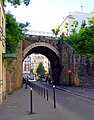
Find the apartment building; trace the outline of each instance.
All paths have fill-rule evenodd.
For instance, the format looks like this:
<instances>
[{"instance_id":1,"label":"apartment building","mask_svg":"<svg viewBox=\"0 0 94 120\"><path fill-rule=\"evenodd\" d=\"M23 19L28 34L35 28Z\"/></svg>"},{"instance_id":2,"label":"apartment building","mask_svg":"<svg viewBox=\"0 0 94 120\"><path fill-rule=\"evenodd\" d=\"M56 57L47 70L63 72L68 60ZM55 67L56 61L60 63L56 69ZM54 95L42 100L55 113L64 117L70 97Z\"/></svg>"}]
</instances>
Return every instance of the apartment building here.
<instances>
[{"instance_id":1,"label":"apartment building","mask_svg":"<svg viewBox=\"0 0 94 120\"><path fill-rule=\"evenodd\" d=\"M30 74L31 64L31 57L29 56L27 56L23 62L23 74L26 75Z\"/></svg>"},{"instance_id":2,"label":"apartment building","mask_svg":"<svg viewBox=\"0 0 94 120\"><path fill-rule=\"evenodd\" d=\"M49 72L49 69L50 63L47 57L43 55L39 54L32 54L26 58L25 59L23 62L23 74L25 75L30 74L30 69L32 69L36 66L38 66L40 62L42 63L47 73Z\"/></svg>"},{"instance_id":3,"label":"apartment building","mask_svg":"<svg viewBox=\"0 0 94 120\"><path fill-rule=\"evenodd\" d=\"M5 39L5 14L4 9L2 4L2 0L0 0L0 102L1 104L3 100L6 96L6 72L5 65L5 61L2 57L2 54L6 52Z\"/></svg>"},{"instance_id":4,"label":"apartment building","mask_svg":"<svg viewBox=\"0 0 94 120\"><path fill-rule=\"evenodd\" d=\"M50 65L48 58L46 56L39 54L32 54L31 57L31 68L35 67L33 66L38 66L40 62L42 63L47 73L49 70L49 63Z\"/></svg>"},{"instance_id":5,"label":"apartment building","mask_svg":"<svg viewBox=\"0 0 94 120\"><path fill-rule=\"evenodd\" d=\"M70 12L63 20L60 26L60 30L59 28L60 32L59 30L59 36L63 34L62 33L65 35L70 35L71 34L72 26L71 26L73 21L76 21L74 20L78 21L78 25L76 31L77 29L77 33L78 32L82 24L82 21L85 21L86 25L88 25L88 19L94 15L92 14L80 12Z\"/></svg>"}]
</instances>

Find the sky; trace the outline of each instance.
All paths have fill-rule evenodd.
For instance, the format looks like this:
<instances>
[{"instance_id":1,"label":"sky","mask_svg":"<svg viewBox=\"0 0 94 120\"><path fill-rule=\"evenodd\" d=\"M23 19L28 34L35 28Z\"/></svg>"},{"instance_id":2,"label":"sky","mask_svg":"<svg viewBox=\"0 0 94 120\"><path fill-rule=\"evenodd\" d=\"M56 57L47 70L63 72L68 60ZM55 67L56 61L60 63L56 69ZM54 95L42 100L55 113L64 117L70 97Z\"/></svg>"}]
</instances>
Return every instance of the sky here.
<instances>
[{"instance_id":1,"label":"sky","mask_svg":"<svg viewBox=\"0 0 94 120\"><path fill-rule=\"evenodd\" d=\"M7 4L6 11L11 11L11 14L13 14L17 21L17 22L24 23L29 22L30 24L30 25L29 29L32 30L48 32L51 32L51 30L56 28L62 23L63 19L67 16L69 12L73 12L78 11L76 12L81 12L81 6L83 6L82 9L84 13L91 13L94 9L94 0L31 0L29 5L27 6L26 6L23 4L19 6L16 8L15 8L9 4Z\"/></svg>"}]
</instances>

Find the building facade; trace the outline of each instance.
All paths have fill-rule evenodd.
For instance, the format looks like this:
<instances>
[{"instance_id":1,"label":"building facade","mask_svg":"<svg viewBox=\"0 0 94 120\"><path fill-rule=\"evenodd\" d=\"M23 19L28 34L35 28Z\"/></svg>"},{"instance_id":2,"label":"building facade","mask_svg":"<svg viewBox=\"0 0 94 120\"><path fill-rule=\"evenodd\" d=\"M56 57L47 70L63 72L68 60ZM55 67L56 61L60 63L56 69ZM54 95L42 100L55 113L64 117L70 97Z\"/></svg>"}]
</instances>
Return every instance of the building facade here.
<instances>
[{"instance_id":1,"label":"building facade","mask_svg":"<svg viewBox=\"0 0 94 120\"><path fill-rule=\"evenodd\" d=\"M38 66L40 62L41 63L42 63L46 72L48 73L49 71L49 66L50 64L48 58L46 56L39 54L32 54L31 57L31 68L35 67L33 66Z\"/></svg>"},{"instance_id":2,"label":"building facade","mask_svg":"<svg viewBox=\"0 0 94 120\"><path fill-rule=\"evenodd\" d=\"M46 59L48 58L43 55L39 54L32 54L26 58L25 59L23 62L23 74L26 75L30 74L30 70L34 68L34 67L39 65L39 63L42 63L45 69L46 73L50 72L49 71L49 68L50 64L48 59Z\"/></svg>"},{"instance_id":3,"label":"building facade","mask_svg":"<svg viewBox=\"0 0 94 120\"><path fill-rule=\"evenodd\" d=\"M62 35L62 33L65 35L70 35L71 33L72 28L73 29L71 25L72 25L72 22L76 20L77 22L78 20L78 23L76 31L78 32L81 26L83 21L85 21L86 25L88 25L88 19L94 15L92 14L91 14L80 12L70 12L65 19L64 18L60 26L60 27L59 31L60 29L59 34L60 35Z\"/></svg>"},{"instance_id":4,"label":"building facade","mask_svg":"<svg viewBox=\"0 0 94 120\"><path fill-rule=\"evenodd\" d=\"M2 54L6 52L5 39L5 14L2 3L2 0L0 0L0 102L1 104L3 100L6 96L6 72L5 65L5 61L2 56Z\"/></svg>"},{"instance_id":5,"label":"building facade","mask_svg":"<svg viewBox=\"0 0 94 120\"><path fill-rule=\"evenodd\" d=\"M29 55L28 58L27 56L23 62L23 73L25 76L29 74L30 74L31 64L31 57Z\"/></svg>"}]
</instances>

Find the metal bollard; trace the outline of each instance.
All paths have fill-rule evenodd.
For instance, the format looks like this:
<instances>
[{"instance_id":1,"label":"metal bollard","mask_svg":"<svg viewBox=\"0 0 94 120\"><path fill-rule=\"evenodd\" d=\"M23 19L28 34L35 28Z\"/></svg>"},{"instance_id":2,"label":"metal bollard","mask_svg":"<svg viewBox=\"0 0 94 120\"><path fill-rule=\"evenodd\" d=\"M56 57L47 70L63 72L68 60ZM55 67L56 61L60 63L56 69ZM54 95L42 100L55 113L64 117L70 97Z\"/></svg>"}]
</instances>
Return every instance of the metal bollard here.
<instances>
[{"instance_id":1,"label":"metal bollard","mask_svg":"<svg viewBox=\"0 0 94 120\"><path fill-rule=\"evenodd\" d=\"M32 114L32 88L30 88L30 114Z\"/></svg>"},{"instance_id":2,"label":"metal bollard","mask_svg":"<svg viewBox=\"0 0 94 120\"><path fill-rule=\"evenodd\" d=\"M39 95L40 93L40 85L39 87Z\"/></svg>"},{"instance_id":3,"label":"metal bollard","mask_svg":"<svg viewBox=\"0 0 94 120\"><path fill-rule=\"evenodd\" d=\"M45 87L44 89L44 99L45 97Z\"/></svg>"},{"instance_id":4,"label":"metal bollard","mask_svg":"<svg viewBox=\"0 0 94 120\"><path fill-rule=\"evenodd\" d=\"M47 102L48 100L48 89L47 91Z\"/></svg>"},{"instance_id":5,"label":"metal bollard","mask_svg":"<svg viewBox=\"0 0 94 120\"><path fill-rule=\"evenodd\" d=\"M43 90L41 86L41 97L43 94Z\"/></svg>"},{"instance_id":6,"label":"metal bollard","mask_svg":"<svg viewBox=\"0 0 94 120\"><path fill-rule=\"evenodd\" d=\"M54 104L54 108L56 108L56 103L55 92L55 85L53 85L53 92Z\"/></svg>"}]
</instances>

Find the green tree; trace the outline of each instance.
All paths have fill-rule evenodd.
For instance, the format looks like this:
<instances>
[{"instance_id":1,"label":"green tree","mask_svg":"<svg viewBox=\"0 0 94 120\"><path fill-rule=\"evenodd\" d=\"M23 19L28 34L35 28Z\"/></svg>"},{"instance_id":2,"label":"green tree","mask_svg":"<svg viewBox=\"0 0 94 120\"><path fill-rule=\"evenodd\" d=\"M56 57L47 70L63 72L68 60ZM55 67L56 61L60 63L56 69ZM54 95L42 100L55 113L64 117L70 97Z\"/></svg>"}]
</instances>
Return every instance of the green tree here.
<instances>
[{"instance_id":1,"label":"green tree","mask_svg":"<svg viewBox=\"0 0 94 120\"><path fill-rule=\"evenodd\" d=\"M81 29L78 35L78 42L76 46L76 50L80 52L78 53L81 53L85 55L87 59L88 58L91 62L94 62L94 26L92 30L92 27L86 27L83 29Z\"/></svg>"},{"instance_id":2,"label":"green tree","mask_svg":"<svg viewBox=\"0 0 94 120\"><path fill-rule=\"evenodd\" d=\"M64 24L64 28L68 28L68 23L66 21Z\"/></svg>"},{"instance_id":3,"label":"green tree","mask_svg":"<svg viewBox=\"0 0 94 120\"><path fill-rule=\"evenodd\" d=\"M36 70L38 76L42 77L45 76L45 71L44 67L42 63L40 63L37 68L37 72Z\"/></svg>"},{"instance_id":4,"label":"green tree","mask_svg":"<svg viewBox=\"0 0 94 120\"><path fill-rule=\"evenodd\" d=\"M92 24L89 26L81 27L81 28L78 33L72 34L71 35L66 37L66 39L63 39L64 41L72 45L77 52L86 56L86 58L87 58L92 62L94 62L94 25Z\"/></svg>"},{"instance_id":5,"label":"green tree","mask_svg":"<svg viewBox=\"0 0 94 120\"><path fill-rule=\"evenodd\" d=\"M94 25L94 16L92 16L88 21L88 22L90 25Z\"/></svg>"},{"instance_id":6,"label":"green tree","mask_svg":"<svg viewBox=\"0 0 94 120\"><path fill-rule=\"evenodd\" d=\"M73 34L69 36L63 37L63 41L64 41L71 45L72 46L76 49L77 41L78 38L76 37L78 37L76 33L74 34Z\"/></svg>"},{"instance_id":7,"label":"green tree","mask_svg":"<svg viewBox=\"0 0 94 120\"><path fill-rule=\"evenodd\" d=\"M76 20L72 22L71 27L72 25L72 31L71 29L72 34L75 34L76 33L76 29L78 26L78 20L77 22Z\"/></svg>"},{"instance_id":8,"label":"green tree","mask_svg":"<svg viewBox=\"0 0 94 120\"><path fill-rule=\"evenodd\" d=\"M33 69L34 68L30 69L30 73L33 73Z\"/></svg>"},{"instance_id":9,"label":"green tree","mask_svg":"<svg viewBox=\"0 0 94 120\"><path fill-rule=\"evenodd\" d=\"M33 74L37 75L37 67L39 66L34 66L33 69Z\"/></svg>"},{"instance_id":10,"label":"green tree","mask_svg":"<svg viewBox=\"0 0 94 120\"><path fill-rule=\"evenodd\" d=\"M64 27L66 29L67 33L68 36L68 24L69 23L65 22Z\"/></svg>"},{"instance_id":11,"label":"green tree","mask_svg":"<svg viewBox=\"0 0 94 120\"><path fill-rule=\"evenodd\" d=\"M53 34L55 34L56 38L58 34L60 30L59 31L60 26L59 25L56 29L52 29Z\"/></svg>"},{"instance_id":12,"label":"green tree","mask_svg":"<svg viewBox=\"0 0 94 120\"><path fill-rule=\"evenodd\" d=\"M24 31L22 30L26 31L25 30L28 25L29 24L25 23L27 24L17 23L15 18L14 17L14 16L9 13L7 13L6 16L6 52L9 53L15 53L18 47L19 43L20 40L24 39L24 36L22 32Z\"/></svg>"},{"instance_id":13,"label":"green tree","mask_svg":"<svg viewBox=\"0 0 94 120\"><path fill-rule=\"evenodd\" d=\"M17 7L19 4L20 6L22 2L23 3L27 6L29 5L30 1L31 0L22 0L24 1L20 0L3 0L3 3L5 7L6 5L5 4L6 2L11 3L12 6Z\"/></svg>"}]
</instances>

